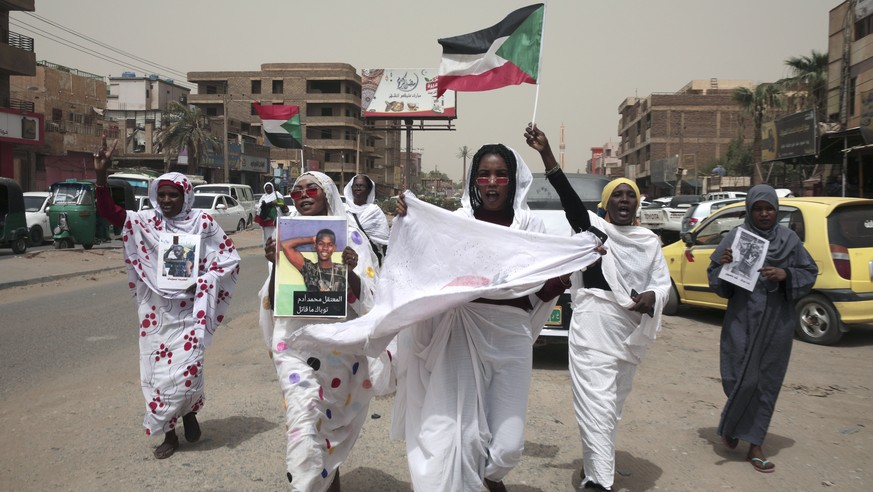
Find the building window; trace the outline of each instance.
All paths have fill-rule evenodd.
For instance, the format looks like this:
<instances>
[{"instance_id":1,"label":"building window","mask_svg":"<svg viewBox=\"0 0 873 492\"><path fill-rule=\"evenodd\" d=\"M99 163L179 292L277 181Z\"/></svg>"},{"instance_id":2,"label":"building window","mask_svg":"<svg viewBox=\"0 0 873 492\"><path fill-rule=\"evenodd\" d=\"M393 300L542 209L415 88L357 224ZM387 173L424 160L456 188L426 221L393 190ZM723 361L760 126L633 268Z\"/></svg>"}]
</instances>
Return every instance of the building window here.
<instances>
[{"instance_id":1,"label":"building window","mask_svg":"<svg viewBox=\"0 0 873 492\"><path fill-rule=\"evenodd\" d=\"M849 116L854 116L856 112L855 110L856 96L856 89L857 77L850 78L849 89L849 99L848 104Z\"/></svg>"},{"instance_id":2,"label":"building window","mask_svg":"<svg viewBox=\"0 0 873 492\"><path fill-rule=\"evenodd\" d=\"M323 107L325 108L321 108L321 116L326 117L334 116L333 115L333 108L327 107Z\"/></svg>"},{"instance_id":3,"label":"building window","mask_svg":"<svg viewBox=\"0 0 873 492\"><path fill-rule=\"evenodd\" d=\"M251 83L251 93L254 94L260 94L261 92L261 81L259 80L252 80Z\"/></svg>"},{"instance_id":4,"label":"building window","mask_svg":"<svg viewBox=\"0 0 873 492\"><path fill-rule=\"evenodd\" d=\"M211 84L207 84L206 87L206 94L218 94L218 91L217 86Z\"/></svg>"},{"instance_id":5,"label":"building window","mask_svg":"<svg viewBox=\"0 0 873 492\"><path fill-rule=\"evenodd\" d=\"M333 154L330 152L325 152L324 155L325 162L331 162L333 157Z\"/></svg>"},{"instance_id":6,"label":"building window","mask_svg":"<svg viewBox=\"0 0 873 492\"><path fill-rule=\"evenodd\" d=\"M873 34L873 16L868 16L864 18L859 20L855 24L855 39L856 41L868 35Z\"/></svg>"},{"instance_id":7,"label":"building window","mask_svg":"<svg viewBox=\"0 0 873 492\"><path fill-rule=\"evenodd\" d=\"M254 104L251 104L250 109L250 115L255 116L253 115L258 115L257 111Z\"/></svg>"},{"instance_id":8,"label":"building window","mask_svg":"<svg viewBox=\"0 0 873 492\"><path fill-rule=\"evenodd\" d=\"M53 109L52 110L52 121L62 121L63 117L63 111L60 109L55 108Z\"/></svg>"},{"instance_id":9,"label":"building window","mask_svg":"<svg viewBox=\"0 0 873 492\"><path fill-rule=\"evenodd\" d=\"M272 83L272 93L275 94L283 94L283 80L273 80Z\"/></svg>"},{"instance_id":10,"label":"building window","mask_svg":"<svg viewBox=\"0 0 873 492\"><path fill-rule=\"evenodd\" d=\"M206 110L206 115L209 116L218 116L218 111L216 107L207 107Z\"/></svg>"}]
</instances>

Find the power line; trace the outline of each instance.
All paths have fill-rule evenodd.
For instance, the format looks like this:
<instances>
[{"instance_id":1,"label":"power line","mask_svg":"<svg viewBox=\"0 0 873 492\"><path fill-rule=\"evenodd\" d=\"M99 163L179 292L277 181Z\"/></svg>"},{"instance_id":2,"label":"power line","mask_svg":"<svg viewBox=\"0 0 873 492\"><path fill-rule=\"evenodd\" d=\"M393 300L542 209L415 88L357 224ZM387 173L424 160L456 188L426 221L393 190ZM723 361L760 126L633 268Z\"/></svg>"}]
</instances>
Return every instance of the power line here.
<instances>
[{"instance_id":1,"label":"power line","mask_svg":"<svg viewBox=\"0 0 873 492\"><path fill-rule=\"evenodd\" d=\"M10 22L18 28L23 29L35 35L42 35L46 39L52 41L80 52L103 60L109 62L122 68L134 68L145 73L153 71L152 70L130 62L113 57L107 54L101 53L52 33L26 23L17 19L9 18ZM196 85L186 81L173 81L177 84L191 88L196 88ZM185 79L188 75L177 71L172 71Z\"/></svg>"},{"instance_id":2,"label":"power line","mask_svg":"<svg viewBox=\"0 0 873 492\"><path fill-rule=\"evenodd\" d=\"M187 74L175 69L161 65L131 53L121 50L103 42L73 30L51 20L40 16L31 12L24 12L27 14L41 21L65 31L76 36L86 40L124 56L127 56L133 59L168 72L176 74L186 78Z\"/></svg>"}]
</instances>

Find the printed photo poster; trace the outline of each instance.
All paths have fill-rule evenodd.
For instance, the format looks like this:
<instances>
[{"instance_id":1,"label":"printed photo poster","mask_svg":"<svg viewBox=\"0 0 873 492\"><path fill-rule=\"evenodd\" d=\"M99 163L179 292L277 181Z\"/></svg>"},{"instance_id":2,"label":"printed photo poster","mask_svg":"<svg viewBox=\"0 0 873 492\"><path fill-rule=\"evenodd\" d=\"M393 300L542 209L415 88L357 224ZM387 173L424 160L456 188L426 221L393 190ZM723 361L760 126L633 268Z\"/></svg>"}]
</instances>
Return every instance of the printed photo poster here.
<instances>
[{"instance_id":1,"label":"printed photo poster","mask_svg":"<svg viewBox=\"0 0 873 492\"><path fill-rule=\"evenodd\" d=\"M198 276L198 268L200 256L200 236L195 234L162 233L159 237L158 277L158 287L169 289L185 290L195 284Z\"/></svg>"},{"instance_id":2,"label":"printed photo poster","mask_svg":"<svg viewBox=\"0 0 873 492\"><path fill-rule=\"evenodd\" d=\"M345 318L347 314L347 268L342 262L342 253L348 243L346 218L341 217L278 217L277 228L277 255L274 300L274 316L318 318Z\"/></svg>"},{"instance_id":3,"label":"printed photo poster","mask_svg":"<svg viewBox=\"0 0 873 492\"><path fill-rule=\"evenodd\" d=\"M731 247L733 254L733 262L722 266L719 278L732 283L748 291L752 291L757 281L766 256L769 245L769 241L739 226Z\"/></svg>"}]
</instances>

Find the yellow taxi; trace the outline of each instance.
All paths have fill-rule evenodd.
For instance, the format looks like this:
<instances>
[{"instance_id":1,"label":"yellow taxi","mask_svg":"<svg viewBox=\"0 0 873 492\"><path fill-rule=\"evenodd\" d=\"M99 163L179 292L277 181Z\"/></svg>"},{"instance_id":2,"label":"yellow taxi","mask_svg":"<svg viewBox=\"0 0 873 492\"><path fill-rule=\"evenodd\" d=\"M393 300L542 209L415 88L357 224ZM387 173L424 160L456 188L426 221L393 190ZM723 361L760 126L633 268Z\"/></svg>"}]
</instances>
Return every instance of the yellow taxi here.
<instances>
[{"instance_id":1,"label":"yellow taxi","mask_svg":"<svg viewBox=\"0 0 873 492\"><path fill-rule=\"evenodd\" d=\"M798 234L819 268L818 277L811 292L796 303L797 321L796 336L807 342L826 345L836 343L852 324L873 323L873 200L856 198L823 197L780 198L778 221ZM681 240L662 248L674 285L664 310L664 314L675 314L680 304L702 307L726 309L727 300L716 295L709 287L707 273L711 255L723 237L735 226L744 223L746 215L744 201L720 209L702 221L690 232L684 233Z\"/></svg>"}]
</instances>

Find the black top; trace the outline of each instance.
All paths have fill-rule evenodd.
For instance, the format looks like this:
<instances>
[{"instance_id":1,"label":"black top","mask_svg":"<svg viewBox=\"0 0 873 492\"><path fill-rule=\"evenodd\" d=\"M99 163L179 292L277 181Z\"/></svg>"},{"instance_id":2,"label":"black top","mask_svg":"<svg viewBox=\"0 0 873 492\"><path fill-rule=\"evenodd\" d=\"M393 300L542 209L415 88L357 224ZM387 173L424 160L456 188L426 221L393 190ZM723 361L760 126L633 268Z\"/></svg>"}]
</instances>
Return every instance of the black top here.
<instances>
[{"instance_id":1,"label":"black top","mask_svg":"<svg viewBox=\"0 0 873 492\"><path fill-rule=\"evenodd\" d=\"M565 214L571 227L576 233L588 230L591 226L590 218L584 204L571 185L563 171L559 169L557 171L547 175L548 180L558 194ZM582 272L583 283L585 288L596 288L604 290L611 290L602 272L602 264L599 259Z\"/></svg>"}]
</instances>

